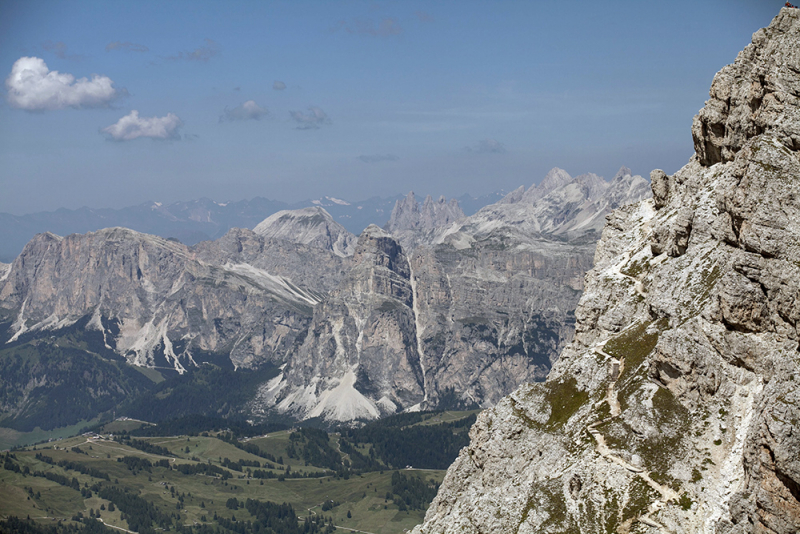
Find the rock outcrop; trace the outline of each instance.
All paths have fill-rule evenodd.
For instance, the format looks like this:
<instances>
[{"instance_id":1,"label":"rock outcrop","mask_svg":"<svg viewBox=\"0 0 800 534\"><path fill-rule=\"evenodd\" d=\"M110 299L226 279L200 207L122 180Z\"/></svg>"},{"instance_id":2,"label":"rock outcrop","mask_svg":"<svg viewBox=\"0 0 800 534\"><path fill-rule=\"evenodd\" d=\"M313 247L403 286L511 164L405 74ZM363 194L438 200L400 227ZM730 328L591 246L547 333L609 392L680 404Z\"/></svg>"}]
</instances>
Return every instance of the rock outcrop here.
<instances>
[{"instance_id":1,"label":"rock outcrop","mask_svg":"<svg viewBox=\"0 0 800 534\"><path fill-rule=\"evenodd\" d=\"M432 230L448 225L465 217L456 199L452 199L448 202L443 195L435 202L429 194L421 205L417 200L413 190L403 199L396 202L389 221L384 228L398 240L406 251L410 251L423 241Z\"/></svg>"},{"instance_id":2,"label":"rock outcrop","mask_svg":"<svg viewBox=\"0 0 800 534\"><path fill-rule=\"evenodd\" d=\"M473 237L497 233L498 229L522 236L545 236L563 241L581 239L586 242L596 242L605 222L605 218L613 209L650 196L649 182L640 176L632 176L630 169L623 166L610 183L595 174L586 174L573 178L563 169L553 168L539 184L528 189L520 188L510 193L499 202L485 207L472 216L440 230L434 241L438 243L463 241L464 235Z\"/></svg>"},{"instance_id":3,"label":"rock outcrop","mask_svg":"<svg viewBox=\"0 0 800 534\"><path fill-rule=\"evenodd\" d=\"M291 355L282 377L264 386L252 408L257 412L274 408L297 417L344 421L375 418L402 409L489 407L524 382L543 380L560 351L573 335L574 312L583 284L583 274L591 267L595 241L593 218L650 193L645 180L622 171L610 184L592 174L574 179L558 168L512 203L507 198L469 218L461 216L456 203L426 201L421 207L412 193L396 205L388 234L372 226L361 235L351 270L343 280L315 309L313 321L303 346ZM558 236L551 233L567 226L571 229ZM530 225L538 225L536 233L530 231Z\"/></svg>"},{"instance_id":4,"label":"rock outcrop","mask_svg":"<svg viewBox=\"0 0 800 534\"><path fill-rule=\"evenodd\" d=\"M209 359L247 368L267 362L279 365L309 324L313 309L325 291L336 285L346 270L343 258L321 249L266 239L248 230L234 230L216 243L201 243L195 250L176 242L118 227L82 235L61 236L41 234L31 241L0 280L0 307L9 322L3 323L6 343L71 326L89 316L85 329L102 331L106 346L126 358L132 365L174 368L182 373L185 367Z\"/></svg>"},{"instance_id":5,"label":"rock outcrop","mask_svg":"<svg viewBox=\"0 0 800 534\"><path fill-rule=\"evenodd\" d=\"M560 352L573 335L574 310L583 288L583 275L591 266L599 222L612 209L649 196L647 181L624 168L610 183L593 174L573 178L562 169L553 169L538 186L516 191L472 216L432 231L427 245L416 248L411 256L416 302L421 359L426 379L426 408L441 407L491 406L523 382L543 380Z\"/></svg>"},{"instance_id":6,"label":"rock outcrop","mask_svg":"<svg viewBox=\"0 0 800 534\"><path fill-rule=\"evenodd\" d=\"M409 264L399 244L388 234L373 224L363 232L358 241L353 259L354 266L342 282L314 310L314 316L304 343L292 357L282 376L275 381L264 386L255 404L255 409L277 405L277 410L304 419L318 417L331 421L347 421L372 419L416 405L423 400L423 380L417 348L413 292Z\"/></svg>"},{"instance_id":7,"label":"rock outcrop","mask_svg":"<svg viewBox=\"0 0 800 534\"><path fill-rule=\"evenodd\" d=\"M253 229L255 233L265 238L280 239L304 245L316 247L333 252L341 257L352 256L355 244L356 237L335 221L325 209L317 206L293 210L283 210L269 216Z\"/></svg>"},{"instance_id":8,"label":"rock outcrop","mask_svg":"<svg viewBox=\"0 0 800 534\"><path fill-rule=\"evenodd\" d=\"M658 170L652 173L653 198L618 210L608 217L576 315L576 333L543 383L526 384L480 415L471 432L471 444L460 453L416 533L549 532L793 533L800 531L800 355L798 351L800 303L800 160L796 138L800 97L800 10L784 8L768 27L756 33L751 44L715 78L708 104L695 120L693 130L698 155L672 177Z\"/></svg>"}]
</instances>

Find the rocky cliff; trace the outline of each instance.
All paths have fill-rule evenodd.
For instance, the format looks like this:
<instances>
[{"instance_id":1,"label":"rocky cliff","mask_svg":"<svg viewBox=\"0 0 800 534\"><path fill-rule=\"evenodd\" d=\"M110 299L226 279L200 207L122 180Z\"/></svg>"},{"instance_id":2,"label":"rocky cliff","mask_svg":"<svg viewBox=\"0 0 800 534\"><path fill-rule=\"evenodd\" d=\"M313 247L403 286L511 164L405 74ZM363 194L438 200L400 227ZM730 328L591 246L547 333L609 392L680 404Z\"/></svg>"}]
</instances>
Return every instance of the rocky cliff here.
<instances>
[{"instance_id":1,"label":"rocky cliff","mask_svg":"<svg viewBox=\"0 0 800 534\"><path fill-rule=\"evenodd\" d=\"M574 178L556 168L540 184L514 198L501 201L468 218L460 217L457 203L426 199L421 208L413 193L397 203L390 223L391 235L373 226L367 229L359 239L351 271L317 306L303 346L290 355L282 376L265 385L252 407L259 414L273 409L298 417L345 421L376 418L402 409L490 407L525 381L543 380L560 351L573 336L574 310L583 287L583 274L591 267L595 241L594 219L616 207L649 196L648 182L624 169L610 184L593 174Z\"/></svg>"},{"instance_id":2,"label":"rocky cliff","mask_svg":"<svg viewBox=\"0 0 800 534\"><path fill-rule=\"evenodd\" d=\"M435 202L429 194L420 206L413 191L403 199L396 202L389 221L384 228L398 240L405 250L409 251L424 241L426 237L432 230L448 225L466 217L455 198L448 202L443 195Z\"/></svg>"},{"instance_id":3,"label":"rocky cliff","mask_svg":"<svg viewBox=\"0 0 800 534\"><path fill-rule=\"evenodd\" d=\"M655 170L651 176L653 198L618 210L608 218L576 315L576 336L562 353L544 384L525 384L481 415L471 431L471 442L451 468L418 533L549 532L791 533L800 531L800 355L798 351L800 284L800 10L784 8L768 28L758 31L744 51L715 77L709 100L692 127L697 155L672 177Z\"/></svg>"},{"instance_id":4,"label":"rocky cliff","mask_svg":"<svg viewBox=\"0 0 800 534\"><path fill-rule=\"evenodd\" d=\"M335 286L344 273L346 260L326 250L262 238L248 230L234 230L215 243L206 242L193 249L172 241L118 227L82 235L60 236L42 233L31 241L0 280L0 308L7 319L2 323L6 344L72 326L84 318L90 318L84 329L102 331L105 345L136 365L180 370L210 358L219 363L248 367L267 362L282 365L288 352L308 326L313 308L325 292Z\"/></svg>"},{"instance_id":5,"label":"rocky cliff","mask_svg":"<svg viewBox=\"0 0 800 534\"><path fill-rule=\"evenodd\" d=\"M320 248L333 252L342 257L349 256L353 254L356 237L335 221L326 210L320 207L310 207L296 210L286 210L280 211L268 217L256 226L253 230L256 234L267 238L280 239L296 243Z\"/></svg>"},{"instance_id":6,"label":"rocky cliff","mask_svg":"<svg viewBox=\"0 0 800 534\"><path fill-rule=\"evenodd\" d=\"M605 222L605 217L615 208L650 196L648 181L640 176L632 176L630 169L623 166L610 182L594 174L586 174L573 178L564 170L555 167L548 173L541 183L526 190L522 187L510 193L499 202L485 207L472 216L440 230L432 240L437 243L456 242L500 232L514 234L523 240L533 236L544 236L561 241L579 239L585 242L593 242L597 240Z\"/></svg>"},{"instance_id":7,"label":"rocky cliff","mask_svg":"<svg viewBox=\"0 0 800 534\"><path fill-rule=\"evenodd\" d=\"M537 187L522 188L471 216L430 232L428 245L416 248L410 258L414 277L421 359L426 376L426 407L446 406L491 406L523 382L543 380L561 350L573 336L574 310L583 288L583 275L592 266L598 218L602 219L614 208L640 200L650 194L647 181L624 168L610 183L593 174L573 178L562 169L553 169Z\"/></svg>"},{"instance_id":8,"label":"rocky cliff","mask_svg":"<svg viewBox=\"0 0 800 534\"><path fill-rule=\"evenodd\" d=\"M317 417L337 421L372 419L413 406L423 400L423 380L417 348L413 294L409 264L398 243L381 229L373 225L363 232L359 239L353 260L354 266L342 282L315 309L312 323L304 343L292 357L282 377L264 387L255 407L268 407L277 402L277 410L303 419Z\"/></svg>"},{"instance_id":9,"label":"rocky cliff","mask_svg":"<svg viewBox=\"0 0 800 534\"><path fill-rule=\"evenodd\" d=\"M613 207L640 199L643 179L622 171L610 184L593 174L573 178L557 168L538 186L516 193L466 219L456 203L427 199L420 207L412 193L396 206L392 226L414 251L401 247L402 239L371 226L358 242L321 207L280 212L262 221L255 230L233 229L219 239L187 247L178 242L120 228L64 237L44 233L32 240L10 268L0 267L0 340L6 348L76 331L84 347L99 332L103 357L121 356L132 365L182 372L205 361L253 369L267 363L284 367L281 376L265 384L249 408L256 416L274 409L294 417L346 421L375 418L404 409L489 407L523 382L543 379L560 351L573 335L574 313L586 270L591 267L595 238L592 220Z\"/></svg>"}]
</instances>

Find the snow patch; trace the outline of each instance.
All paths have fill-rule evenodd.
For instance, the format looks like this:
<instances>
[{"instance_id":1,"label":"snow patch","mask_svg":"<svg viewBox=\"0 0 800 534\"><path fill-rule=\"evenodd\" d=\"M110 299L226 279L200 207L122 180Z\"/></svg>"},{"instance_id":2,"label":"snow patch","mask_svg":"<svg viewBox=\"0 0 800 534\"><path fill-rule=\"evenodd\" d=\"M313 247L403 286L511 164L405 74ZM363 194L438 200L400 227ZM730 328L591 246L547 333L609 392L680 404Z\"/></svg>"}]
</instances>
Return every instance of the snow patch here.
<instances>
[{"instance_id":1,"label":"snow patch","mask_svg":"<svg viewBox=\"0 0 800 534\"><path fill-rule=\"evenodd\" d=\"M348 202L334 197L328 197L326 196L325 198L330 201L336 204L341 205L347 206L352 205Z\"/></svg>"}]
</instances>

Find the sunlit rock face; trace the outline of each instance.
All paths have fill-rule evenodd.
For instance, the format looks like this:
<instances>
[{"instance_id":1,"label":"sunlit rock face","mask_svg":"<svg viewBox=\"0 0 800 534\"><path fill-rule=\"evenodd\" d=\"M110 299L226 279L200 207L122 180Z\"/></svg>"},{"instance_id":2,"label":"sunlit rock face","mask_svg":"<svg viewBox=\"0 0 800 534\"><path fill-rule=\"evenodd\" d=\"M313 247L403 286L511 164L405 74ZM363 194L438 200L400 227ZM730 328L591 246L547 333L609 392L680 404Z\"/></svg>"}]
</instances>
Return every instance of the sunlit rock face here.
<instances>
[{"instance_id":1,"label":"sunlit rock face","mask_svg":"<svg viewBox=\"0 0 800 534\"><path fill-rule=\"evenodd\" d=\"M236 367L252 367L269 362L280 366L310 322L313 308L325 292L337 284L346 270L347 260L329 251L262 237L248 230L235 229L216 242L204 242L191 249L178 242L120 228L112 228L91 233L64 237L43 233L33 239L9 268L0 275L0 302L6 343L33 336L49 337L49 332L79 324L81 330L102 332L105 346L139 366L172 368L180 372L207 360Z\"/></svg>"},{"instance_id":2,"label":"sunlit rock face","mask_svg":"<svg viewBox=\"0 0 800 534\"><path fill-rule=\"evenodd\" d=\"M325 209L317 206L294 210L286 210L280 211L268 217L256 226L253 231L258 235L268 238L279 239L319 248L333 252L342 257L353 255L356 237L335 221Z\"/></svg>"},{"instance_id":3,"label":"sunlit rock face","mask_svg":"<svg viewBox=\"0 0 800 534\"><path fill-rule=\"evenodd\" d=\"M435 202L429 194L421 205L412 190L404 199L396 201L390 219L384 228L402 245L405 250L409 251L425 241L428 234L437 229L462 219L466 216L455 199L448 201L442 196Z\"/></svg>"},{"instance_id":4,"label":"sunlit rock face","mask_svg":"<svg viewBox=\"0 0 800 534\"><path fill-rule=\"evenodd\" d=\"M282 376L264 386L252 407L257 414L275 410L303 419L318 418L335 421L373 419L399 410L491 406L522 383L544 379L557 355L573 335L574 310L583 287L583 274L591 267L597 233L610 209L650 196L648 182L623 167L610 183L593 174L573 178L563 170L553 169L539 186L511 195L466 219L455 201L426 199L421 206L412 193L397 203L386 231L371 226L360 236L348 275L314 310L314 317L303 346L291 355Z\"/></svg>"},{"instance_id":5,"label":"sunlit rock face","mask_svg":"<svg viewBox=\"0 0 800 534\"><path fill-rule=\"evenodd\" d=\"M416 533L549 532L793 533L800 531L800 332L800 163L798 137L800 93L800 9L783 9L768 27L756 33L751 44L715 77L709 101L693 122L696 156L672 177L655 170L651 177L653 198L617 210L608 218L577 310L574 340L566 347L544 383L524 385L481 414L471 431L471 444L460 453Z\"/></svg>"},{"instance_id":6,"label":"sunlit rock face","mask_svg":"<svg viewBox=\"0 0 800 534\"><path fill-rule=\"evenodd\" d=\"M187 247L177 241L117 228L64 237L44 233L33 239L12 266L0 265L0 339L13 342L45 338L68 327L88 335L101 334L104 350L112 350L134 365L183 372L205 362L236 367L282 366L282 375L264 385L245 409L254 417L278 412L297 418L344 422L372 419L403 410L489 407L524 382L544 379L553 362L574 333L574 310L583 286L583 274L591 267L598 223L611 209L650 194L645 181L625 168L609 183L592 174L574 178L555 168L540 185L510 196L466 219L455 202L426 200L421 206L411 194L397 206L393 227L401 238L373 226L364 231L358 242L320 207L276 213L250 230L235 228L219 239Z\"/></svg>"}]
</instances>

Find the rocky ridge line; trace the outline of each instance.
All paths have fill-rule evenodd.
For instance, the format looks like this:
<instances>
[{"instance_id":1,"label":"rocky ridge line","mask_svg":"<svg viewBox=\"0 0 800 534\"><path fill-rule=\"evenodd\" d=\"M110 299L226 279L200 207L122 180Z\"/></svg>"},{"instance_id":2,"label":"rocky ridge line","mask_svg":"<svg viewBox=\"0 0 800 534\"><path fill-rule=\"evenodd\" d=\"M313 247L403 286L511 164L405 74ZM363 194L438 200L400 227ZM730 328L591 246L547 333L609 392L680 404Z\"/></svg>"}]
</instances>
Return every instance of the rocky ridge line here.
<instances>
[{"instance_id":1,"label":"rocky ridge line","mask_svg":"<svg viewBox=\"0 0 800 534\"><path fill-rule=\"evenodd\" d=\"M439 227L445 226L453 222L463 219L465 216L456 199L452 199L448 202L443 195L435 202L429 194L421 206L412 190L406 197L396 202L390 218L384 228L398 240L404 248L409 251L424 241L425 234Z\"/></svg>"},{"instance_id":2,"label":"rocky ridge line","mask_svg":"<svg viewBox=\"0 0 800 534\"><path fill-rule=\"evenodd\" d=\"M334 220L325 209L317 206L294 210L283 210L271 215L257 225L253 230L256 234L266 238L280 239L304 245L316 247L333 252L340 257L347 257L353 254L355 243L357 238Z\"/></svg>"},{"instance_id":3,"label":"rocky ridge line","mask_svg":"<svg viewBox=\"0 0 800 534\"><path fill-rule=\"evenodd\" d=\"M591 232L572 226L577 243L565 242L563 238L522 232L501 203L447 226L435 226L450 219L457 204L429 199L421 207L412 193L395 207L391 235L370 226L360 237L352 271L317 307L303 347L290 355L281 378L264 385L252 408L260 414L273 408L302 419L316 417L339 421L376 418L396 410L489 407L524 382L544 379L558 353L573 335L573 311L582 289L583 275L590 267L595 243ZM647 182L624 167L610 184L593 174L574 178L557 168L524 199L516 199L515 215L523 218L544 205L537 223L555 226L554 220L577 222L588 206L593 216L649 194L641 188ZM441 231L452 227L461 228L442 242L433 242ZM485 211L496 213L484 232Z\"/></svg>"},{"instance_id":4,"label":"rocky ridge line","mask_svg":"<svg viewBox=\"0 0 800 534\"><path fill-rule=\"evenodd\" d=\"M482 414L470 432L471 442L451 467L417 534L499 532L532 533L580 532L743 533L792 533L800 531L800 350L800 282L800 160L796 140L800 122L800 11L784 8L768 27L755 33L752 43L715 77L710 99L692 125L697 155L672 177L658 170L651 174L653 198L618 210L608 217L576 315L576 334L542 384L526 384Z\"/></svg>"},{"instance_id":5,"label":"rocky ridge line","mask_svg":"<svg viewBox=\"0 0 800 534\"><path fill-rule=\"evenodd\" d=\"M92 233L62 237L47 232L32 239L0 280L0 311L10 317L5 345L69 327L89 317L84 329L101 331L106 346L137 366L172 368L181 372L188 366L210 359L232 362L235 367L252 367L268 362L280 365L297 338L305 330L320 296L334 287L343 274L347 260L321 249L262 238L249 230L235 229L216 242L203 242L192 248L174 241L121 228L111 228Z\"/></svg>"}]
</instances>

